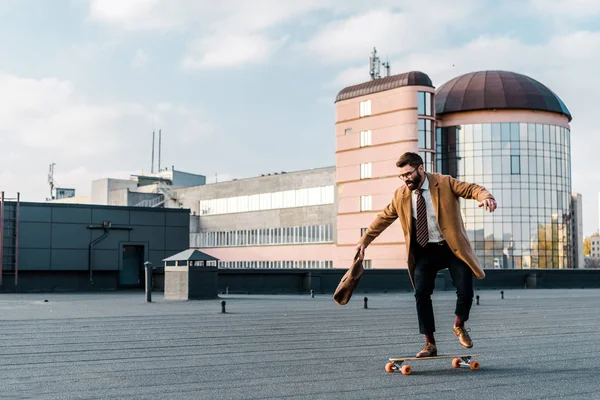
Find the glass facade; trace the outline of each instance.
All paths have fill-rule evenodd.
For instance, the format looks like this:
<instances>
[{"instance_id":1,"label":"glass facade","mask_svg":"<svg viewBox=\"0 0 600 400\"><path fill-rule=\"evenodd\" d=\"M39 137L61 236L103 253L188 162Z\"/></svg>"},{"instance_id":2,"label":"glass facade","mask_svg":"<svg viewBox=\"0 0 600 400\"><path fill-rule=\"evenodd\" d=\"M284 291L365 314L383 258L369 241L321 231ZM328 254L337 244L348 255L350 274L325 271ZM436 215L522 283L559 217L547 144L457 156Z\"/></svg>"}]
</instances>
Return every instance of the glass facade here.
<instances>
[{"instance_id":1,"label":"glass facade","mask_svg":"<svg viewBox=\"0 0 600 400\"><path fill-rule=\"evenodd\" d=\"M510 122L460 125L436 129L436 170L441 173L451 175L457 179L482 185L492 192L498 203L498 209L492 214L479 208L477 201L461 199L461 208L468 235L484 268L496 269L555 268L569 268L571 261L571 183L570 130L564 127L545 124Z\"/></svg>"}]
</instances>

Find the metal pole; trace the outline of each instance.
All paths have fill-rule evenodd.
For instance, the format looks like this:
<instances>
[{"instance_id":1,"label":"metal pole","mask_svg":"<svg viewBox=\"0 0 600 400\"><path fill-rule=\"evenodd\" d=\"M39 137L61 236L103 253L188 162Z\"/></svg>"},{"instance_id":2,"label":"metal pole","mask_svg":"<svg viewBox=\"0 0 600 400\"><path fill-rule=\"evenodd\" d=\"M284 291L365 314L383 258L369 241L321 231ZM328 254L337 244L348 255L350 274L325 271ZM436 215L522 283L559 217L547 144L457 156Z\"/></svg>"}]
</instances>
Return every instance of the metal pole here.
<instances>
[{"instance_id":1,"label":"metal pole","mask_svg":"<svg viewBox=\"0 0 600 400\"><path fill-rule=\"evenodd\" d=\"M151 169L151 173L154 173L154 159L155 141L155 133L153 130L152 145L152 158Z\"/></svg>"},{"instance_id":2,"label":"metal pole","mask_svg":"<svg viewBox=\"0 0 600 400\"><path fill-rule=\"evenodd\" d=\"M148 302L152 302L152 263L148 261L144 263L145 267L145 301Z\"/></svg>"},{"instance_id":3,"label":"metal pole","mask_svg":"<svg viewBox=\"0 0 600 400\"><path fill-rule=\"evenodd\" d=\"M159 137L158 154L158 171L160 174L161 168L161 129L159 129Z\"/></svg>"},{"instance_id":4,"label":"metal pole","mask_svg":"<svg viewBox=\"0 0 600 400\"><path fill-rule=\"evenodd\" d=\"M15 288L18 284L18 277L19 255L19 226L20 204L20 194L21 193L17 192L17 203L16 207L15 226Z\"/></svg>"}]
</instances>

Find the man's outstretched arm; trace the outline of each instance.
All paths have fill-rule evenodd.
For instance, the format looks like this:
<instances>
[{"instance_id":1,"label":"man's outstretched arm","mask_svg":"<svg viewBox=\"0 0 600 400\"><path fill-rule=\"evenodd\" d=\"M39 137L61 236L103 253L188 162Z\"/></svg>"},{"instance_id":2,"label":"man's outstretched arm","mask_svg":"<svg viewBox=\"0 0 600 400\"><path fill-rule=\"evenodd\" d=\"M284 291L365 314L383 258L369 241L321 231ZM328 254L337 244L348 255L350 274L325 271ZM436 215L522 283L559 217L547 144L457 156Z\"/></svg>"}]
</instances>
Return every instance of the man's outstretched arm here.
<instances>
[{"instance_id":1,"label":"man's outstretched arm","mask_svg":"<svg viewBox=\"0 0 600 400\"><path fill-rule=\"evenodd\" d=\"M479 207L483 207L491 212L495 210L497 206L494 196L484 187L476 184L460 181L452 177L448 177L451 189L455 195L467 199L473 199L480 202Z\"/></svg>"},{"instance_id":2,"label":"man's outstretched arm","mask_svg":"<svg viewBox=\"0 0 600 400\"><path fill-rule=\"evenodd\" d=\"M392 200L382 211L382 212L378 214L359 241L356 250L360 252L360 257L363 258L365 248L389 226L397 219L398 215Z\"/></svg>"}]
</instances>

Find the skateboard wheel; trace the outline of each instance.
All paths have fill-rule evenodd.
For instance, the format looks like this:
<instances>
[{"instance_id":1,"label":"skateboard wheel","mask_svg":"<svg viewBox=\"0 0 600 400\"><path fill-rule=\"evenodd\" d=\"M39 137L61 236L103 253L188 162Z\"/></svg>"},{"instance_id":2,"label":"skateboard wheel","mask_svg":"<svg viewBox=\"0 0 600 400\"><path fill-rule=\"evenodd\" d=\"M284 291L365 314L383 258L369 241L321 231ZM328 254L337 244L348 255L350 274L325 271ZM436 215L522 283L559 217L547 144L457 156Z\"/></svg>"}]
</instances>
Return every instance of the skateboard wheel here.
<instances>
[{"instance_id":1,"label":"skateboard wheel","mask_svg":"<svg viewBox=\"0 0 600 400\"><path fill-rule=\"evenodd\" d=\"M401 373L405 375L409 375L412 371L411 367L408 365L403 365L401 369Z\"/></svg>"},{"instance_id":2,"label":"skateboard wheel","mask_svg":"<svg viewBox=\"0 0 600 400\"><path fill-rule=\"evenodd\" d=\"M396 369L395 364L391 362L388 362L385 366L385 368L386 372L391 373L395 371Z\"/></svg>"},{"instance_id":3,"label":"skateboard wheel","mask_svg":"<svg viewBox=\"0 0 600 400\"><path fill-rule=\"evenodd\" d=\"M460 368L460 366L461 360L457 358L456 358L452 360L452 364L453 368Z\"/></svg>"},{"instance_id":4,"label":"skateboard wheel","mask_svg":"<svg viewBox=\"0 0 600 400\"><path fill-rule=\"evenodd\" d=\"M480 363L477 361L473 361L472 363L471 361L470 368L472 370L478 370L480 367Z\"/></svg>"}]
</instances>

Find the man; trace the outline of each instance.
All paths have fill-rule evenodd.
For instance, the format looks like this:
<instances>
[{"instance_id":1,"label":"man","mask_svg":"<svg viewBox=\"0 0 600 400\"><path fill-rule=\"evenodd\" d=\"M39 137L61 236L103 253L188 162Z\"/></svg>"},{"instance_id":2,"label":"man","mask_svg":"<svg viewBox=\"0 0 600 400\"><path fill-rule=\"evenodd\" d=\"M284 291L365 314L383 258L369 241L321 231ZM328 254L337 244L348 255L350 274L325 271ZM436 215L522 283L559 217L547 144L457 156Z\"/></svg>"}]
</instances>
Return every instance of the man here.
<instances>
[{"instance_id":1,"label":"man","mask_svg":"<svg viewBox=\"0 0 600 400\"><path fill-rule=\"evenodd\" d=\"M463 348L471 348L473 343L463 324L468 320L473 298L473 276L483 280L485 274L467 237L461 215L459 198L475 199L480 202L479 206L493 212L497 206L494 198L484 187L459 181L450 176L425 172L422 159L418 154L409 152L402 155L395 165L400 169L399 177L406 184L396 189L393 199L371 224L360 240L356 248L360 258L364 258L365 248L394 221L399 217L404 233L408 256L408 271L415 294L420 333L425 335L425 345L415 357L425 357L438 355L434 336L435 328L431 296L434 289L435 278L439 270L448 268L456 289L457 298L455 311L456 319L453 330Z\"/></svg>"}]
</instances>

